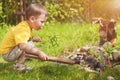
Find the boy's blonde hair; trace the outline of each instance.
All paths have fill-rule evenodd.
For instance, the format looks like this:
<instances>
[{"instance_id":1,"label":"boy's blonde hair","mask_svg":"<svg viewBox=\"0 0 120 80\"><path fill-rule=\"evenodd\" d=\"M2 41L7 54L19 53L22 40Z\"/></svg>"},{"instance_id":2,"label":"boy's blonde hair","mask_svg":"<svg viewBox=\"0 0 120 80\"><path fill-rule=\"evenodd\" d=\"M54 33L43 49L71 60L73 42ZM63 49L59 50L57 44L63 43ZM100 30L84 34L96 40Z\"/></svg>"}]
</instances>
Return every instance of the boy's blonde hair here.
<instances>
[{"instance_id":1,"label":"boy's blonde hair","mask_svg":"<svg viewBox=\"0 0 120 80\"><path fill-rule=\"evenodd\" d=\"M46 18L48 16L48 12L44 6L42 5L40 4L42 3L33 3L29 5L26 10L26 17L27 21L31 16L39 17L38 16L42 14L42 13L46 15Z\"/></svg>"}]
</instances>

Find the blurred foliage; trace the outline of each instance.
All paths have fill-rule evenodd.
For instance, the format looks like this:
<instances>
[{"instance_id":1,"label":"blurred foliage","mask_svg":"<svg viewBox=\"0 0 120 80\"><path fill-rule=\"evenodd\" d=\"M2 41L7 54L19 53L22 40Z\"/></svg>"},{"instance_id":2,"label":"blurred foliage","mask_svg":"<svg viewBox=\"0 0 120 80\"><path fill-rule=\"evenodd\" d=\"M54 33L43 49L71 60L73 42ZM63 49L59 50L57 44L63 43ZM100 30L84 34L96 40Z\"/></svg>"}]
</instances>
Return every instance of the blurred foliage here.
<instances>
[{"instance_id":1,"label":"blurred foliage","mask_svg":"<svg viewBox=\"0 0 120 80\"><path fill-rule=\"evenodd\" d=\"M120 8L119 0L103 0L105 1L99 0L25 0L26 4L27 7L31 2L40 2L47 8L49 13L49 17L48 22L57 22L55 21L64 22L79 22L77 23L90 22L92 18L93 17L101 17L109 19L112 18L119 20L120 18L120 11L119 6ZM20 11L20 0L0 0L0 22L5 22L11 24L15 24L16 21L14 13L16 11ZM20 19L19 20L20 22Z\"/></svg>"},{"instance_id":2,"label":"blurred foliage","mask_svg":"<svg viewBox=\"0 0 120 80\"><path fill-rule=\"evenodd\" d=\"M20 3L18 1L14 0L2 0L0 3L1 4L0 7L1 7L0 11L0 15L1 21L0 20L1 24L2 22L14 24L15 20L15 16L14 13L15 11L20 9Z\"/></svg>"},{"instance_id":3,"label":"blurred foliage","mask_svg":"<svg viewBox=\"0 0 120 80\"><path fill-rule=\"evenodd\" d=\"M45 4L49 12L50 17L50 21L52 18L52 20L56 20L62 22L70 22L75 20L79 20L80 18L80 16L79 16L83 9L80 3L79 2L81 1L77 0L61 0L63 1L59 0L58 1L54 1L54 3L50 4L47 2Z\"/></svg>"}]
</instances>

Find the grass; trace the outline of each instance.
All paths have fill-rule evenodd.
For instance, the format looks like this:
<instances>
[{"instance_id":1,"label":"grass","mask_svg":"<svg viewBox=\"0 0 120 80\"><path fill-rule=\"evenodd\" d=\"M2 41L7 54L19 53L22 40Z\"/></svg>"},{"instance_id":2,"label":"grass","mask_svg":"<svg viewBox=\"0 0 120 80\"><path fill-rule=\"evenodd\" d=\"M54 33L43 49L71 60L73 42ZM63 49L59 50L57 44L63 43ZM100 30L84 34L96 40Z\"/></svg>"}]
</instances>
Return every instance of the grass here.
<instances>
[{"instance_id":1,"label":"grass","mask_svg":"<svg viewBox=\"0 0 120 80\"><path fill-rule=\"evenodd\" d=\"M98 34L96 30L97 30L97 27L93 27L92 25L88 24L89 25L83 24L58 24L60 23L53 25L49 25L44 28L43 30L35 32L35 36L36 35L41 37L43 41L39 44L37 44L38 47L42 47L40 48L42 49L46 52L51 55L53 54L53 55L57 54L58 56L59 52L61 55L61 51L63 53L67 53L67 52L76 50L77 48L85 45L86 44L94 44L98 42ZM67 50L69 51L64 51Z\"/></svg>"},{"instance_id":2,"label":"grass","mask_svg":"<svg viewBox=\"0 0 120 80\"><path fill-rule=\"evenodd\" d=\"M34 32L35 36L40 37L41 37L42 41L41 43L36 43L36 46L42 50L47 54L51 56L61 56L61 55L70 53L74 51L78 48L82 47L89 44L92 45L97 45L99 41L98 26L99 25L83 24L68 23L64 24L57 23L55 24L50 24L45 26L42 30ZM112 76L116 79L114 80L119 80L120 78L120 70L110 69L106 69L102 76L98 75L100 74L87 72L86 71L80 68L80 66L76 65L66 65L50 62L43 62L38 60L26 61L25 64L26 64L33 67L33 71L17 72L13 70L13 66L14 62L13 63L9 63L5 62L1 57L0 59L0 80L107 80L107 76ZM116 47L114 48L120 50L120 39L119 34L120 36L120 32L119 23L117 26L117 31L118 35L117 42L118 43ZM2 27L4 28L0 28L0 32L3 32L1 33L0 34L0 42L8 29L8 27Z\"/></svg>"}]
</instances>

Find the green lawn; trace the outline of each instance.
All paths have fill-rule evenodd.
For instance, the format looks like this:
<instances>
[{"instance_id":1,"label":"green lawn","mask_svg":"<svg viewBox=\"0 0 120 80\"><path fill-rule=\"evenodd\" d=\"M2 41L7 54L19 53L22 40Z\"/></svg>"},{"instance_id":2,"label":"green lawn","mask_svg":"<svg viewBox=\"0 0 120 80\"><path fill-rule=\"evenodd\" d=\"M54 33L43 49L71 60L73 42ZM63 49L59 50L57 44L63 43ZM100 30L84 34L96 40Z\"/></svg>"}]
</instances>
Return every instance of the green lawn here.
<instances>
[{"instance_id":1,"label":"green lawn","mask_svg":"<svg viewBox=\"0 0 120 80\"><path fill-rule=\"evenodd\" d=\"M51 56L60 56L66 54L71 53L76 50L76 49L86 45L87 44L94 45L98 45L99 39L98 29L98 25L84 24L67 23L65 24L55 23L57 24L50 24L45 26L42 30L36 31L34 32L35 36L41 37L42 41L41 43L36 43L36 46L42 50L47 54ZM26 64L33 67L33 70L29 71L21 72L17 72L13 70L13 64L15 63L9 63L5 62L1 57L0 60L0 80L107 80L107 76L112 76L116 79L114 80L120 80L120 70L110 69L106 69L102 76L98 75L100 74L87 72L85 70L81 69L82 68L78 65L67 65L50 62L43 62L38 60L26 61L25 64ZM120 46L119 48L120 42L120 36L119 38L120 32L120 26L118 23L117 26L117 31L118 35L117 42L118 43L116 47L114 48L120 50ZM0 28L0 42L1 40L8 29L8 27L2 27L4 28Z\"/></svg>"}]
</instances>

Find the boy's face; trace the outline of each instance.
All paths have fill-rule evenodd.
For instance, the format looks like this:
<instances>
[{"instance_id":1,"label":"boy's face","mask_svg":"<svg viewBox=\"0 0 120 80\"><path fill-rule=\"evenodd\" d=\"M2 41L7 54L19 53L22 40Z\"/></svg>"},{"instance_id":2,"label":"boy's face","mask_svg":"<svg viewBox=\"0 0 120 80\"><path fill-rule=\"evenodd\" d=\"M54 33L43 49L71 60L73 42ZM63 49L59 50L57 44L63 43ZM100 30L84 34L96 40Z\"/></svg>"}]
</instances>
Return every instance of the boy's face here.
<instances>
[{"instance_id":1,"label":"boy's face","mask_svg":"<svg viewBox=\"0 0 120 80\"><path fill-rule=\"evenodd\" d=\"M36 17L33 16L32 18L32 22L30 23L32 23L32 27L36 30L37 30L41 29L44 25L47 19L48 18L44 15L46 14L41 14L40 16Z\"/></svg>"}]
</instances>

